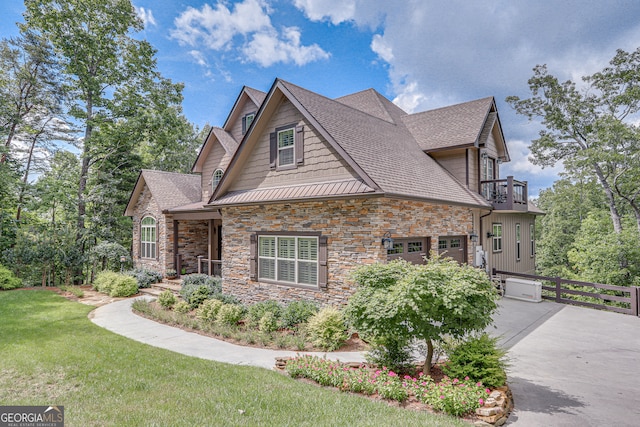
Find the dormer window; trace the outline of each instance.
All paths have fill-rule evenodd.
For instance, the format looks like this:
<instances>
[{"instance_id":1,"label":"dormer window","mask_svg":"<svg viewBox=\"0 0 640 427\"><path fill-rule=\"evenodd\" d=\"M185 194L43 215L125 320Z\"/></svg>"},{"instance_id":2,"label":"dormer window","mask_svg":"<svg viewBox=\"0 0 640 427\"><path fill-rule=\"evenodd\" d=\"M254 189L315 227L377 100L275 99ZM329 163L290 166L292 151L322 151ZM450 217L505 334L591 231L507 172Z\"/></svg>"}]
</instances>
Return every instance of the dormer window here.
<instances>
[{"instance_id":1,"label":"dormer window","mask_svg":"<svg viewBox=\"0 0 640 427\"><path fill-rule=\"evenodd\" d=\"M214 192L222 178L223 174L224 173L222 169L216 169L213 174L212 179L212 193Z\"/></svg>"},{"instance_id":2,"label":"dormer window","mask_svg":"<svg viewBox=\"0 0 640 427\"><path fill-rule=\"evenodd\" d=\"M242 118L242 133L245 134L251 125L255 117L255 112L247 114Z\"/></svg>"}]
</instances>

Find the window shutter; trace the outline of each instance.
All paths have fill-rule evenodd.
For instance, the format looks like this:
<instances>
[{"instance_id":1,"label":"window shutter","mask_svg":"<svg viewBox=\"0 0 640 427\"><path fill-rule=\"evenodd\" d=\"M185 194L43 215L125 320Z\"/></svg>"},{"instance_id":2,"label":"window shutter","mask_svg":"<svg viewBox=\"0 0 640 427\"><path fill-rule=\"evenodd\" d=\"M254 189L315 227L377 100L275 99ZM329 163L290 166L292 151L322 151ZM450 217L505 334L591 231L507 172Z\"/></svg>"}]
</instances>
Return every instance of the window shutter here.
<instances>
[{"instance_id":1,"label":"window shutter","mask_svg":"<svg viewBox=\"0 0 640 427\"><path fill-rule=\"evenodd\" d=\"M155 220L155 235L156 239L155 256L156 260L158 260L160 259L159 254L160 256L159 251L160 248L159 243L160 234L159 225L159 221L157 220Z\"/></svg>"},{"instance_id":2,"label":"window shutter","mask_svg":"<svg viewBox=\"0 0 640 427\"><path fill-rule=\"evenodd\" d=\"M250 280L257 280L257 249L258 243L257 234L251 234L250 237Z\"/></svg>"},{"instance_id":3,"label":"window shutter","mask_svg":"<svg viewBox=\"0 0 640 427\"><path fill-rule=\"evenodd\" d=\"M318 286L321 288L327 288L328 274L328 266L327 260L328 256L327 243L327 236L320 236L318 242L319 245L318 258L319 269L318 274Z\"/></svg>"},{"instance_id":4,"label":"window shutter","mask_svg":"<svg viewBox=\"0 0 640 427\"><path fill-rule=\"evenodd\" d=\"M304 163L304 126L297 126L295 130L295 137L294 141L296 157L296 165L300 165Z\"/></svg>"},{"instance_id":5,"label":"window shutter","mask_svg":"<svg viewBox=\"0 0 640 427\"><path fill-rule=\"evenodd\" d=\"M277 151L277 140L276 133L274 132L270 134L270 169L272 170L276 169Z\"/></svg>"},{"instance_id":6,"label":"window shutter","mask_svg":"<svg viewBox=\"0 0 640 427\"><path fill-rule=\"evenodd\" d=\"M245 134L247 129L246 122L246 116L243 116L242 119L242 133Z\"/></svg>"},{"instance_id":7,"label":"window shutter","mask_svg":"<svg viewBox=\"0 0 640 427\"><path fill-rule=\"evenodd\" d=\"M142 232L142 220L143 218L141 216L140 221L138 228L138 231L139 241L137 258L140 259L141 259L142 253L142 237L143 239Z\"/></svg>"}]
</instances>

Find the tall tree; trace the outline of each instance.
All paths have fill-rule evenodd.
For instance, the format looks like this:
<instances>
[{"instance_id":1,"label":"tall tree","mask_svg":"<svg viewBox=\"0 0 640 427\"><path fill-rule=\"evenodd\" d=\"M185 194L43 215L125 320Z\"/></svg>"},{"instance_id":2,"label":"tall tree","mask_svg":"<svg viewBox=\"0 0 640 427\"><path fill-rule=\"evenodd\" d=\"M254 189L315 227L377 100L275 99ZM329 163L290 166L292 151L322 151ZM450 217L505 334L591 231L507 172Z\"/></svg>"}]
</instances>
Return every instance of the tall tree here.
<instances>
[{"instance_id":1,"label":"tall tree","mask_svg":"<svg viewBox=\"0 0 640 427\"><path fill-rule=\"evenodd\" d=\"M620 50L610 62L610 66L597 73L583 78L584 88L579 90L575 82L569 81L562 83L554 76L549 73L545 65L535 66L533 76L529 81L529 87L533 96L527 99L511 96L506 99L518 112L531 118L541 118L545 129L540 132L540 138L531 142L532 162L546 167L562 161L567 169L580 175L587 171L596 177L606 196L614 232L620 234L623 228L619 203L614 182L621 169L620 160L606 154L618 150L620 142L615 133L611 133L612 123L632 126L629 119L640 110L640 49L630 53Z\"/></svg>"},{"instance_id":2,"label":"tall tree","mask_svg":"<svg viewBox=\"0 0 640 427\"><path fill-rule=\"evenodd\" d=\"M155 51L149 43L132 37L133 33L142 29L142 21L138 18L129 0L94 0L90 2L78 0L26 0L25 23L22 30L33 31L48 39L53 46L62 67L64 88L67 96L69 113L82 129L80 160L81 164L77 190L77 208L76 239L82 249L85 245L87 205L91 168L111 153L124 152L108 148L118 144L107 138L109 125L133 119L145 105L153 104L152 95L158 93L157 86L172 86L170 82L162 78L156 70ZM181 87L173 84L173 92L180 94Z\"/></svg>"}]
</instances>

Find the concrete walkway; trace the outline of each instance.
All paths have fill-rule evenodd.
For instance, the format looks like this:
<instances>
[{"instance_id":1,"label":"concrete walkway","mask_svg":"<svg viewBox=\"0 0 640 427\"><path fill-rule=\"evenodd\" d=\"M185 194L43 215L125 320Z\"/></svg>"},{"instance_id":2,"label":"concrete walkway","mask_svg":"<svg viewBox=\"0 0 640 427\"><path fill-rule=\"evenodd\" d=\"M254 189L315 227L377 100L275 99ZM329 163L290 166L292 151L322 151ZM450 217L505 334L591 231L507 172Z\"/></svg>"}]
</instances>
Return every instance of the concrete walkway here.
<instances>
[{"instance_id":1,"label":"concrete walkway","mask_svg":"<svg viewBox=\"0 0 640 427\"><path fill-rule=\"evenodd\" d=\"M562 305L550 302L535 303L503 299L493 324L487 331L500 339L501 344L509 349L510 367L508 371L509 382L514 396L515 408L507 424L517 426L635 426L640 425L640 318L626 315ZM154 322L131 313L131 298L100 307L92 312L91 318L94 323L116 333L150 345L193 356L221 362L262 367L272 370L277 356L296 356L296 352L270 350L239 346ZM347 362L364 362L364 355L358 352L310 353Z\"/></svg>"}]
</instances>

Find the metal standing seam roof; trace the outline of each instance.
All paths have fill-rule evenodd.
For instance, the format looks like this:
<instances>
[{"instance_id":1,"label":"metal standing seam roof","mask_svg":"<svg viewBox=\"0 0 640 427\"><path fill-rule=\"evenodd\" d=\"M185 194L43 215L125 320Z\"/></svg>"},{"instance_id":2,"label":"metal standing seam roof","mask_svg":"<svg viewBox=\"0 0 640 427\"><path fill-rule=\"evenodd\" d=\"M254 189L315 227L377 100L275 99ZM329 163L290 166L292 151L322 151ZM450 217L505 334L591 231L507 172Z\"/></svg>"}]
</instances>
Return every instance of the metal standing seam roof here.
<instances>
[{"instance_id":1,"label":"metal standing seam roof","mask_svg":"<svg viewBox=\"0 0 640 427\"><path fill-rule=\"evenodd\" d=\"M232 205L274 201L324 198L341 196L371 194L375 193L375 190L365 184L361 181L356 179L345 180L296 185L247 190L234 191L227 193L212 203L212 205Z\"/></svg>"}]
</instances>

